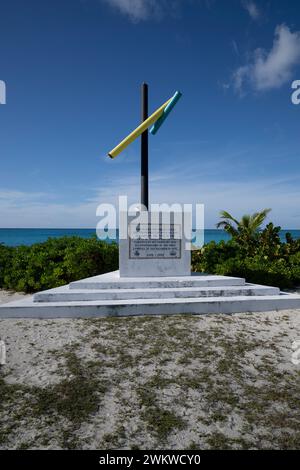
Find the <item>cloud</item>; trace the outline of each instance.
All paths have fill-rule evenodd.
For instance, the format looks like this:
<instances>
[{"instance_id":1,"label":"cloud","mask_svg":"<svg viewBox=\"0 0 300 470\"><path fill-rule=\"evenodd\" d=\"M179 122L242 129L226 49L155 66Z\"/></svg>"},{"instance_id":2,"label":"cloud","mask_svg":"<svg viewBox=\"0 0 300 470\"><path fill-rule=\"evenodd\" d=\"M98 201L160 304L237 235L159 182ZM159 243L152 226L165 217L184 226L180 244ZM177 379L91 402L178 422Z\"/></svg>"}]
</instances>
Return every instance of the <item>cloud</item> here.
<instances>
[{"instance_id":1,"label":"cloud","mask_svg":"<svg viewBox=\"0 0 300 470\"><path fill-rule=\"evenodd\" d=\"M288 228L299 228L300 175L295 172L275 178L272 174L260 177L256 174L251 176L245 172L246 177L242 179L235 177L224 177L224 168L229 159L234 163L245 152L236 152L236 154L222 156L214 162L210 161L204 162L201 166L202 179L199 184L199 165L189 167L182 165L169 166L151 174L150 183L151 203L205 203L205 226L213 228L218 220L220 210L225 209L239 217L246 213L250 213L265 207L272 207L271 221ZM94 228L99 220L96 214L96 209L99 203L109 203L117 205L117 195L128 195L128 204L139 203L139 175L126 177L122 174L105 180L105 184L101 183L101 189L89 187L89 193L79 202L63 200L63 195L42 193L22 192L11 190L5 190L1 192L0 203L0 227L59 227L64 228L77 227Z\"/></svg>"},{"instance_id":2,"label":"cloud","mask_svg":"<svg viewBox=\"0 0 300 470\"><path fill-rule=\"evenodd\" d=\"M259 9L255 3L251 0L243 0L242 3L243 6L253 20L257 20L261 17L261 13Z\"/></svg>"},{"instance_id":3,"label":"cloud","mask_svg":"<svg viewBox=\"0 0 300 470\"><path fill-rule=\"evenodd\" d=\"M231 43L232 47L232 48L234 52L236 55L237 56L239 57L240 55L239 49L236 41L234 40L233 39Z\"/></svg>"},{"instance_id":4,"label":"cloud","mask_svg":"<svg viewBox=\"0 0 300 470\"><path fill-rule=\"evenodd\" d=\"M35 201L39 201L44 197L49 197L46 193L40 192L25 192L17 190L0 190L0 205L4 203L8 202L13 205L17 205L19 208L22 204L23 206L29 203L34 203Z\"/></svg>"},{"instance_id":5,"label":"cloud","mask_svg":"<svg viewBox=\"0 0 300 470\"><path fill-rule=\"evenodd\" d=\"M291 79L293 70L296 65L300 63L300 32L291 32L288 26L283 24L276 27L272 49L268 52L263 49L258 49L254 52L253 57L251 62L238 68L233 75L233 82L235 89L242 94L246 85L250 86L257 91L264 91L280 87Z\"/></svg>"},{"instance_id":6,"label":"cloud","mask_svg":"<svg viewBox=\"0 0 300 470\"><path fill-rule=\"evenodd\" d=\"M153 18L159 18L162 14L162 2L158 0L102 0L106 3L115 8L120 12L128 16L134 22L144 21Z\"/></svg>"},{"instance_id":7,"label":"cloud","mask_svg":"<svg viewBox=\"0 0 300 470\"><path fill-rule=\"evenodd\" d=\"M196 0L103 0L101 1L128 17L132 22L137 23L141 21L155 20L159 20L166 16L178 19L181 15L182 5L191 4ZM215 0L206 0L206 5L208 9Z\"/></svg>"}]
</instances>

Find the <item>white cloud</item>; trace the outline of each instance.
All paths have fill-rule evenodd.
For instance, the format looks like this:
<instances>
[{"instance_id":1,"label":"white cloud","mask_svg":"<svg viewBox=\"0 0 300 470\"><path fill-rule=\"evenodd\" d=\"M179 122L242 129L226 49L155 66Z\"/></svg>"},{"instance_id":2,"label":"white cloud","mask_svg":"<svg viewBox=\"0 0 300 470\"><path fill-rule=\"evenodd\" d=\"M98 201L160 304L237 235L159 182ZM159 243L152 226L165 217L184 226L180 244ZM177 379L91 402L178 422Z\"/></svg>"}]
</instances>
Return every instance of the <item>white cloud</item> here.
<instances>
[{"instance_id":1,"label":"white cloud","mask_svg":"<svg viewBox=\"0 0 300 470\"><path fill-rule=\"evenodd\" d=\"M46 193L40 192L26 192L15 190L0 190L0 205L4 203L8 202L13 205L14 204L19 206L21 205L25 205L28 203L34 203L35 201L39 201L44 197L49 197Z\"/></svg>"},{"instance_id":2,"label":"white cloud","mask_svg":"<svg viewBox=\"0 0 300 470\"><path fill-rule=\"evenodd\" d=\"M149 19L154 17L155 18L159 17L162 13L161 1L157 0L103 0L108 4L113 7L117 9L122 13L130 17L132 21L136 22Z\"/></svg>"},{"instance_id":3,"label":"white cloud","mask_svg":"<svg viewBox=\"0 0 300 470\"><path fill-rule=\"evenodd\" d=\"M232 44L233 51L235 52L236 56L238 56L239 58L240 54L239 49L236 41L234 40L233 39L231 44Z\"/></svg>"},{"instance_id":4,"label":"white cloud","mask_svg":"<svg viewBox=\"0 0 300 470\"><path fill-rule=\"evenodd\" d=\"M261 13L259 9L255 3L251 0L243 0L242 3L243 7L244 7L250 16L253 20L257 20L261 17Z\"/></svg>"},{"instance_id":5,"label":"white cloud","mask_svg":"<svg viewBox=\"0 0 300 470\"><path fill-rule=\"evenodd\" d=\"M278 88L291 79L293 70L296 65L300 63L300 32L292 32L289 27L283 24L276 27L272 49L268 52L263 49L258 49L254 52L252 62L238 68L233 75L233 80L235 89L242 93L244 89L245 85L249 85L254 89L258 91L268 90Z\"/></svg>"},{"instance_id":6,"label":"white cloud","mask_svg":"<svg viewBox=\"0 0 300 470\"><path fill-rule=\"evenodd\" d=\"M222 177L220 168L224 167L226 161L225 157L223 166L220 161L201 167L202 179L199 183L199 168L177 167L165 169L152 175L150 181L150 195L152 203L205 203L205 228L213 228L218 220L220 210L225 209L239 217L246 213L254 212L265 207L273 207L270 218L273 222L287 228L299 228L299 211L300 187L298 183L300 175L294 174L279 178L275 178L271 175L267 178L249 177L241 181L236 178L226 180ZM89 197L82 198L82 202L56 202L53 198L53 194L37 193L30 193L15 191L3 191L0 200L0 227L59 227L63 228L78 227L94 228L99 220L96 216L96 209L99 203L111 203L117 205L117 195L128 195L128 204L139 202L139 176L133 176L125 178L120 176L107 181L100 189L90 188L91 193ZM186 184L179 184L178 179L179 173ZM214 179L217 173L218 180Z\"/></svg>"},{"instance_id":7,"label":"white cloud","mask_svg":"<svg viewBox=\"0 0 300 470\"><path fill-rule=\"evenodd\" d=\"M133 22L136 23L153 19L158 20L165 16L176 18L180 17L182 7L188 4L192 4L195 0L102 0L102 2L110 6L126 16ZM206 5L208 9L215 0L206 0Z\"/></svg>"}]
</instances>

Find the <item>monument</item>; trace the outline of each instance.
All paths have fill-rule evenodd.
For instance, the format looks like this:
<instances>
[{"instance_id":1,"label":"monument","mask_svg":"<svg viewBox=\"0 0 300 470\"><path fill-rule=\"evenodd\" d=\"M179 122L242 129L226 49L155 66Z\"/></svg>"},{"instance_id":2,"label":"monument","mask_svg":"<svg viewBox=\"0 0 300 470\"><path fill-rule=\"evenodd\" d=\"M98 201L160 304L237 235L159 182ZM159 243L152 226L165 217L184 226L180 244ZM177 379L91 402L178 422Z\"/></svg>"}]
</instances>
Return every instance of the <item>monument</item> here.
<instances>
[{"instance_id":1,"label":"monument","mask_svg":"<svg viewBox=\"0 0 300 470\"><path fill-rule=\"evenodd\" d=\"M119 239L119 255L120 277L167 276L190 276L191 256L188 248L192 229L190 214L184 214L180 212L159 212L155 213L149 211L149 187L148 164L148 129L151 125L150 133L155 135L183 94L178 91L149 117L148 112L148 85L144 82L141 89L142 123L118 145L107 154L113 159L137 138L141 135L141 208L138 218L125 213L121 213L119 222L121 234L125 235Z\"/></svg>"},{"instance_id":2,"label":"monument","mask_svg":"<svg viewBox=\"0 0 300 470\"><path fill-rule=\"evenodd\" d=\"M181 96L180 91L176 93L148 118L148 85L142 84L142 123L116 147L108 154L113 159L135 139L141 135L141 203L136 212L121 212L120 217L119 263L120 270L76 281L64 286L37 293L31 297L0 305L0 318L34 318L124 316L131 315L192 314L254 312L292 308L300 308L300 295L282 292L276 287L272 287L247 283L243 278L195 273L191 273L191 214L175 210L157 212L149 209L148 166L148 129L151 125L150 133L155 135Z\"/></svg>"}]
</instances>

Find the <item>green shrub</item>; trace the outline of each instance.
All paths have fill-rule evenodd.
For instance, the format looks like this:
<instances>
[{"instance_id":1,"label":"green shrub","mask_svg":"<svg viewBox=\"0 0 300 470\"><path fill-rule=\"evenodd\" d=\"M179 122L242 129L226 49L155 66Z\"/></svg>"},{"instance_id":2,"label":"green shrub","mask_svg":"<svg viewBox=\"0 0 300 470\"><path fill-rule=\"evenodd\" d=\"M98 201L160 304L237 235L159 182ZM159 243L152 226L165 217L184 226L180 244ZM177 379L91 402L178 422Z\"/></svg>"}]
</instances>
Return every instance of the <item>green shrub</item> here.
<instances>
[{"instance_id":1,"label":"green shrub","mask_svg":"<svg viewBox=\"0 0 300 470\"><path fill-rule=\"evenodd\" d=\"M213 273L217 264L224 262L229 259L237 257L240 253L240 247L236 242L231 240L227 242L223 241L217 243L214 241L212 241L207 244L200 250L192 251L192 270L196 272L204 272Z\"/></svg>"},{"instance_id":2,"label":"green shrub","mask_svg":"<svg viewBox=\"0 0 300 470\"><path fill-rule=\"evenodd\" d=\"M100 274L118 269L118 246L114 243L109 244L96 238L86 239L74 236L49 239L48 241L30 246L8 247L0 244L0 287L17 291L32 292L60 286L76 280ZM275 227L269 223L266 228L258 234L251 244L236 239L234 240L208 243L201 249L192 252L192 271L243 277L249 282L277 286L281 288L289 288L300 285L300 240L293 240L289 233L286 237L286 243L281 242L279 236L280 227Z\"/></svg>"},{"instance_id":3,"label":"green shrub","mask_svg":"<svg viewBox=\"0 0 300 470\"><path fill-rule=\"evenodd\" d=\"M8 247L0 243L0 288L3 284L4 280L4 274L6 269L8 270L11 263L13 253L13 249L12 247Z\"/></svg>"},{"instance_id":4,"label":"green shrub","mask_svg":"<svg viewBox=\"0 0 300 470\"><path fill-rule=\"evenodd\" d=\"M118 248L115 243L109 244L94 238L87 239L75 237L70 237L52 238L43 243L39 243L29 246L22 246L11 248L0 246L0 286L4 288L11 289L16 291L31 292L57 287L72 281L118 269Z\"/></svg>"},{"instance_id":5,"label":"green shrub","mask_svg":"<svg viewBox=\"0 0 300 470\"><path fill-rule=\"evenodd\" d=\"M192 267L193 271L215 274L235 276L244 278L249 282L277 286L281 288L291 288L300 285L300 240L293 240L290 234L286 234L286 243L282 243L279 236L280 227L274 227L272 223L269 223L264 230L260 232L253 238L251 243L246 243L237 237L227 242L223 241L219 243L211 242L205 245L202 249L192 252Z\"/></svg>"},{"instance_id":6,"label":"green shrub","mask_svg":"<svg viewBox=\"0 0 300 470\"><path fill-rule=\"evenodd\" d=\"M223 263L216 266L216 272L217 274L241 277L245 278L248 282L276 286L282 288L288 288L293 287L295 279L293 279L293 272L290 266L289 266L284 259L273 261L272 262L257 257L253 258L246 258L243 260L236 258L229 259Z\"/></svg>"},{"instance_id":7,"label":"green shrub","mask_svg":"<svg viewBox=\"0 0 300 470\"><path fill-rule=\"evenodd\" d=\"M105 242L101 242L95 238L93 239L82 239L81 243L75 247L67 247L65 254L64 266L70 278L74 278L79 279L104 273L118 269L118 246L115 244L109 244Z\"/></svg>"}]
</instances>

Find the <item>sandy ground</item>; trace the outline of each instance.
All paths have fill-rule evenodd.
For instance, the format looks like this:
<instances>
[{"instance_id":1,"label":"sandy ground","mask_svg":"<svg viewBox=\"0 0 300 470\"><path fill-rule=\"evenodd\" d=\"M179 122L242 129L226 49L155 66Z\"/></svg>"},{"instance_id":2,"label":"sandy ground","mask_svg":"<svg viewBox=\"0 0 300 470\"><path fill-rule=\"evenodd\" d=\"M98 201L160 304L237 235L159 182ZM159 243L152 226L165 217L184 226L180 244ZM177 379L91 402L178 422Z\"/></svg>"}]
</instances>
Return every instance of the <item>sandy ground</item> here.
<instances>
[{"instance_id":1,"label":"sandy ground","mask_svg":"<svg viewBox=\"0 0 300 470\"><path fill-rule=\"evenodd\" d=\"M0 449L7 449L132 449L196 449L249 448L300 449L300 310L251 314L151 317L139 317L92 319L63 319L47 320L25 319L0 319L0 335L7 345L7 365L0 367ZM1 299L5 301L13 300L17 294L11 295L1 291Z\"/></svg>"},{"instance_id":2,"label":"sandy ground","mask_svg":"<svg viewBox=\"0 0 300 470\"><path fill-rule=\"evenodd\" d=\"M12 301L19 300L27 296L26 294L13 292L14 291L9 291L2 289L0 289L0 304L5 303L7 303Z\"/></svg>"}]
</instances>

